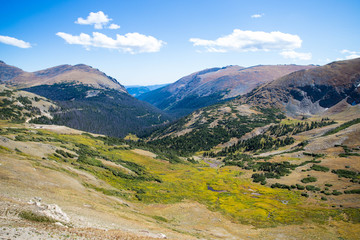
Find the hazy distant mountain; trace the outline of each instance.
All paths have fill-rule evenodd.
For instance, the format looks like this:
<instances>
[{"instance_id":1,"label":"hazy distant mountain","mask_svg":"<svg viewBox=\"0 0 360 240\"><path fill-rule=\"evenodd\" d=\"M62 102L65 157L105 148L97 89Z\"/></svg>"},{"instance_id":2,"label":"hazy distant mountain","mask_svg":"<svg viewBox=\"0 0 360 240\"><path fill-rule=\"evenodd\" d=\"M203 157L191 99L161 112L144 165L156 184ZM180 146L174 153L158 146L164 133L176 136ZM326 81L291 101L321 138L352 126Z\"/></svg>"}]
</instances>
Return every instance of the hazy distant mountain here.
<instances>
[{"instance_id":1,"label":"hazy distant mountain","mask_svg":"<svg viewBox=\"0 0 360 240\"><path fill-rule=\"evenodd\" d=\"M311 65L307 66L289 65L261 65L247 68L236 66L229 66L221 68L213 68L200 71L184 77L172 84L141 95L139 99L146 101L165 111L179 116L187 114L196 109L216 103L222 100L238 96L249 92L254 88L262 84L283 76L292 72L304 69L309 69L316 66Z\"/></svg>"},{"instance_id":2,"label":"hazy distant mountain","mask_svg":"<svg viewBox=\"0 0 360 240\"><path fill-rule=\"evenodd\" d=\"M249 94L245 102L253 104L259 104L267 106L275 106L286 109L287 113L292 114L317 114L322 112L344 100L349 104L357 105L360 101L360 58L350 60L333 62L324 66L292 73L260 87Z\"/></svg>"},{"instance_id":3,"label":"hazy distant mountain","mask_svg":"<svg viewBox=\"0 0 360 240\"><path fill-rule=\"evenodd\" d=\"M63 125L82 130L114 136L122 137L129 133L141 134L147 131L170 120L167 114L145 102L138 100L127 93L126 89L113 78L98 70L83 64L73 66L69 65L63 65L31 73L25 72L20 69L5 64L1 61L0 68L1 83L43 96L55 102L59 109L51 113L54 118L50 120L42 118L39 122Z\"/></svg>"},{"instance_id":4,"label":"hazy distant mountain","mask_svg":"<svg viewBox=\"0 0 360 240\"><path fill-rule=\"evenodd\" d=\"M139 96L142 94L146 93L159 88L169 85L170 84L158 84L156 85L151 85L145 86L135 85L125 86L129 94L137 98Z\"/></svg>"}]
</instances>

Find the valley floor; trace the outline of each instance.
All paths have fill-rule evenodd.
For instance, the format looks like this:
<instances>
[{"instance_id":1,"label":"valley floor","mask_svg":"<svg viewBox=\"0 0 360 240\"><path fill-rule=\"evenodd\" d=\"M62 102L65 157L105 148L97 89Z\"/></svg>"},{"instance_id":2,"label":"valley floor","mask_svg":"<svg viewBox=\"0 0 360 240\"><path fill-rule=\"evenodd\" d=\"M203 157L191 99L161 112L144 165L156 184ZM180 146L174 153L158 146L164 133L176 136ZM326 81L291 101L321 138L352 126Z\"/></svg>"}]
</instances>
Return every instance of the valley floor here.
<instances>
[{"instance_id":1,"label":"valley floor","mask_svg":"<svg viewBox=\"0 0 360 240\"><path fill-rule=\"evenodd\" d=\"M140 149L132 149L125 145L107 145L96 137L66 128L66 132L60 134L59 127L44 128L39 125L19 125L2 122L0 141L0 239L189 239L353 239L360 237L360 225L355 212L347 212L337 207L333 211L331 204L312 199L305 199L295 192L281 189L273 189L250 181L251 171L243 171L236 167L219 167L218 163L209 164L202 162L195 165L183 164L173 164L157 158L153 153ZM38 215L33 218L26 217L23 213L30 212L39 213L37 206L28 202L35 197L41 198L41 204L57 204L68 217L69 221L52 221L48 219L40 219ZM81 144L85 144L102 153L95 158L106 157L110 160L101 159L102 165L96 166L82 163L60 156L59 149L77 155L75 149ZM126 160L145 167L146 177L160 178L162 182L116 178L108 173L108 169L113 169L136 177L136 168L130 168ZM332 201L337 204L342 201L353 202L352 209L358 209L359 203L358 194L341 201L344 196L334 196ZM358 157L347 160L353 168L358 168ZM313 143L308 148L316 148L317 144ZM109 161L118 157L121 161ZM350 146L351 139L347 140ZM268 220L271 224L265 225Z\"/></svg>"}]
</instances>

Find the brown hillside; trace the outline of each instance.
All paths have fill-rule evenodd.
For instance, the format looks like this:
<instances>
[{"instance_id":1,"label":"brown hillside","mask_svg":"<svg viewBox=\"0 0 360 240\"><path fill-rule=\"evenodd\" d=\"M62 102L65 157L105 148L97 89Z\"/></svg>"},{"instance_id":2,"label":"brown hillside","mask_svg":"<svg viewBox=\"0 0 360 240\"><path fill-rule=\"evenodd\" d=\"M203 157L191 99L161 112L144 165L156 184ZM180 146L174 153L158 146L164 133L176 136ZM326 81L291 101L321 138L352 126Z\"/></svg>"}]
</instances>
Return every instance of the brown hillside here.
<instances>
[{"instance_id":1,"label":"brown hillside","mask_svg":"<svg viewBox=\"0 0 360 240\"><path fill-rule=\"evenodd\" d=\"M113 78L100 71L99 70L83 64L73 65L62 65L34 72L25 72L18 68L7 65L3 61L0 65L0 81L8 85L13 86L17 88L27 88L40 85L51 85L56 83L69 82L74 82L92 86L96 88L104 89L107 88L114 89L118 90L122 92L126 92L125 88Z\"/></svg>"}]
</instances>

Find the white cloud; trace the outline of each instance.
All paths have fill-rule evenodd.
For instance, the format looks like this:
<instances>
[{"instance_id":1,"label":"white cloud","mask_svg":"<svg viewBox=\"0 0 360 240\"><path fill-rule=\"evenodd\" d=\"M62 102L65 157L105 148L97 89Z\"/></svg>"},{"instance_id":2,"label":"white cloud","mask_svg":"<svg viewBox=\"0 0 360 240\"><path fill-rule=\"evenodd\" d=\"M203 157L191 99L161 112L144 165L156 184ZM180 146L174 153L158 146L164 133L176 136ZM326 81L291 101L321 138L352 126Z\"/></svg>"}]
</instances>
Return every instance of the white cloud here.
<instances>
[{"instance_id":1,"label":"white cloud","mask_svg":"<svg viewBox=\"0 0 360 240\"><path fill-rule=\"evenodd\" d=\"M119 29L120 27L120 26L116 24L112 24L107 28L112 29Z\"/></svg>"},{"instance_id":2,"label":"white cloud","mask_svg":"<svg viewBox=\"0 0 360 240\"><path fill-rule=\"evenodd\" d=\"M21 48L30 48L31 46L31 44L22 40L17 39L12 37L6 36L4 36L0 35L0 42L6 44L14 46Z\"/></svg>"},{"instance_id":3,"label":"white cloud","mask_svg":"<svg viewBox=\"0 0 360 240\"><path fill-rule=\"evenodd\" d=\"M116 49L123 52L132 53L130 54L143 53L158 52L162 46L166 44L164 41L159 40L154 37L145 35L138 33L129 33L122 35L117 34L115 39L109 37L104 34L97 32L93 32L92 36L82 33L78 36L73 35L61 32L58 32L56 35L62 38L69 44L75 44L84 46L88 50L92 47L106 48L111 49Z\"/></svg>"},{"instance_id":4,"label":"white cloud","mask_svg":"<svg viewBox=\"0 0 360 240\"><path fill-rule=\"evenodd\" d=\"M293 50L286 50L288 51L283 51L279 54L285 58L295 59L304 60L310 60L312 58L312 54L310 53L303 53L297 52Z\"/></svg>"},{"instance_id":5,"label":"white cloud","mask_svg":"<svg viewBox=\"0 0 360 240\"><path fill-rule=\"evenodd\" d=\"M290 50L295 49L301 47L302 41L298 35L294 35L277 31L275 32L251 31L244 31L239 29L235 29L231 34L219 38L215 40L208 40L196 38L191 38L189 41L193 43L193 46L204 47L207 52L222 52L237 51L241 52L256 51L285 50Z\"/></svg>"},{"instance_id":6,"label":"white cloud","mask_svg":"<svg viewBox=\"0 0 360 240\"><path fill-rule=\"evenodd\" d=\"M340 52L343 54L347 54L347 56L345 56L345 59L349 59L360 58L360 52L352 51L345 49Z\"/></svg>"},{"instance_id":7,"label":"white cloud","mask_svg":"<svg viewBox=\"0 0 360 240\"><path fill-rule=\"evenodd\" d=\"M250 17L252 18L260 18L265 14L255 14Z\"/></svg>"},{"instance_id":8,"label":"white cloud","mask_svg":"<svg viewBox=\"0 0 360 240\"><path fill-rule=\"evenodd\" d=\"M353 54L346 56L346 59L349 59L360 58L360 53L356 54Z\"/></svg>"},{"instance_id":9,"label":"white cloud","mask_svg":"<svg viewBox=\"0 0 360 240\"><path fill-rule=\"evenodd\" d=\"M79 17L75 23L85 25L94 25L94 28L97 29L103 29L103 27L109 23L112 19L111 19L101 11L100 11L96 13L92 12L91 11L86 19Z\"/></svg>"}]
</instances>

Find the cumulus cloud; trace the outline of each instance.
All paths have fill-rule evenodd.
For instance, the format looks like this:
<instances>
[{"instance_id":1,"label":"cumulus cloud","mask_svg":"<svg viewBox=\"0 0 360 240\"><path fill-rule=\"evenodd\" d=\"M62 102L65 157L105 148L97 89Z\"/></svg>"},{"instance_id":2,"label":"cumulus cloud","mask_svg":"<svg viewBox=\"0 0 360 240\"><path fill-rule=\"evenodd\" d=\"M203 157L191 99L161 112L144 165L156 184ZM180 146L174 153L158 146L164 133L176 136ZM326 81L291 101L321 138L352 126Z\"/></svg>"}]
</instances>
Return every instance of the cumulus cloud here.
<instances>
[{"instance_id":1,"label":"cumulus cloud","mask_svg":"<svg viewBox=\"0 0 360 240\"><path fill-rule=\"evenodd\" d=\"M312 54L310 53L303 53L297 52L293 50L289 50L287 51L283 51L279 54L285 58L293 59L306 60L310 60L312 58Z\"/></svg>"},{"instance_id":2,"label":"cumulus cloud","mask_svg":"<svg viewBox=\"0 0 360 240\"><path fill-rule=\"evenodd\" d=\"M86 19L79 17L75 23L85 25L94 25L94 28L97 29L103 29L103 27L109 23L112 19L111 19L101 11L95 13L91 11Z\"/></svg>"},{"instance_id":3,"label":"cumulus cloud","mask_svg":"<svg viewBox=\"0 0 360 240\"><path fill-rule=\"evenodd\" d=\"M112 24L107 28L112 29L119 29L120 27L120 26L116 24Z\"/></svg>"},{"instance_id":4,"label":"cumulus cloud","mask_svg":"<svg viewBox=\"0 0 360 240\"><path fill-rule=\"evenodd\" d=\"M345 59L349 59L360 58L360 52L352 51L345 49L341 51L342 54L346 54L348 56L345 56Z\"/></svg>"},{"instance_id":5,"label":"cumulus cloud","mask_svg":"<svg viewBox=\"0 0 360 240\"><path fill-rule=\"evenodd\" d=\"M56 35L62 38L69 44L74 44L81 45L89 50L91 47L95 47L112 49L116 49L120 51L133 54L140 53L145 53L158 52L162 46L166 44L164 41L159 40L152 36L148 36L138 33L129 33L122 35L117 34L115 39L109 37L104 34L97 32L93 32L92 36L91 36L82 32L79 36L75 36L67 33L62 32L58 32Z\"/></svg>"},{"instance_id":6,"label":"cumulus cloud","mask_svg":"<svg viewBox=\"0 0 360 240\"><path fill-rule=\"evenodd\" d=\"M17 39L12 37L6 36L4 36L0 35L0 42L6 44L14 46L21 48L30 48L31 46L31 44L22 40Z\"/></svg>"},{"instance_id":7,"label":"cumulus cloud","mask_svg":"<svg viewBox=\"0 0 360 240\"><path fill-rule=\"evenodd\" d=\"M200 47L204 47L207 52L222 52L237 51L241 52L256 51L285 50L290 50L295 49L301 47L302 41L299 36L286 33L283 33L278 31L274 32L252 31L244 31L239 29L235 29L231 34L221 37L215 40L208 40L197 38L191 38L189 41L193 43L194 46Z\"/></svg>"},{"instance_id":8,"label":"cumulus cloud","mask_svg":"<svg viewBox=\"0 0 360 240\"><path fill-rule=\"evenodd\" d=\"M265 14L255 14L250 17L252 18L260 18Z\"/></svg>"}]
</instances>

